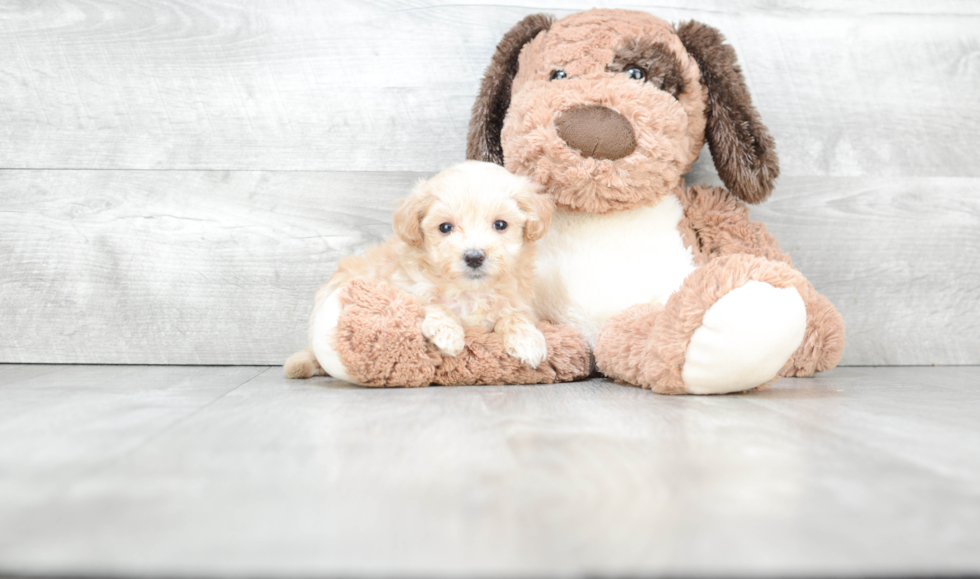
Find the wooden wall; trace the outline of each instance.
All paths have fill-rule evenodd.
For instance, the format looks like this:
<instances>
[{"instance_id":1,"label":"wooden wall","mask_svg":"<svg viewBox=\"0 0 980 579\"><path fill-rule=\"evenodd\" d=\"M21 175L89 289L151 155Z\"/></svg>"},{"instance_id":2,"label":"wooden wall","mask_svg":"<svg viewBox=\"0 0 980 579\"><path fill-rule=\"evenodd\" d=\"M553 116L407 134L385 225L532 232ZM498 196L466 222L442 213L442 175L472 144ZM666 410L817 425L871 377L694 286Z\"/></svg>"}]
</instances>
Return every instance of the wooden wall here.
<instances>
[{"instance_id":1,"label":"wooden wall","mask_svg":"<svg viewBox=\"0 0 980 579\"><path fill-rule=\"evenodd\" d=\"M541 10L560 15L597 5L643 9L675 22L694 18L719 28L737 50L757 106L778 143L783 173L772 200L752 211L777 236L798 267L841 309L849 330L844 364L980 364L980 4L967 1L664 1L655 6L587 1L494 2L262 0L54 0L47 2L7 2L0 10L0 362L223 364L277 364L303 343L314 288L332 273L336 258L382 240L390 231L390 210L414 180L462 160L470 105L493 48L503 33L524 15ZM706 150L688 182L718 182Z\"/></svg>"}]
</instances>

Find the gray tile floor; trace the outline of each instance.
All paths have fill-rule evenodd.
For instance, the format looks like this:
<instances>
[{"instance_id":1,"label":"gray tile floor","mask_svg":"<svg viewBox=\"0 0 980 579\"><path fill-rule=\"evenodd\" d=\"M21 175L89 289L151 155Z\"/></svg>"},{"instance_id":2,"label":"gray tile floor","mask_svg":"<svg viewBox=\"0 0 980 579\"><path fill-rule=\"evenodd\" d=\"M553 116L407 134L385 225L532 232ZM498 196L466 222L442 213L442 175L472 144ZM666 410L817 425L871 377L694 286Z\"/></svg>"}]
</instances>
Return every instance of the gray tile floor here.
<instances>
[{"instance_id":1,"label":"gray tile floor","mask_svg":"<svg viewBox=\"0 0 980 579\"><path fill-rule=\"evenodd\" d=\"M501 574L788 574L980 573L980 367L904 368L840 368L813 379L783 380L764 392L722 397L665 397L599 380L555 386L434 388L411 390L366 390L328 379L289 382L276 367L28 366L0 365L0 573L168 575Z\"/></svg>"}]
</instances>

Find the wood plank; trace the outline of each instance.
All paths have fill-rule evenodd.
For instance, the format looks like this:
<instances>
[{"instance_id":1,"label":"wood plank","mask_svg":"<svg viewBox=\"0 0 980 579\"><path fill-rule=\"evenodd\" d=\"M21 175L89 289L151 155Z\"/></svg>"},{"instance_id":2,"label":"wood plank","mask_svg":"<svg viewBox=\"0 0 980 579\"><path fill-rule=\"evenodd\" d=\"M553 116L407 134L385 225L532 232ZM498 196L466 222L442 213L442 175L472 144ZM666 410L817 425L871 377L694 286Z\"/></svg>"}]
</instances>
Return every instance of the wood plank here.
<instances>
[{"instance_id":1,"label":"wood plank","mask_svg":"<svg viewBox=\"0 0 980 579\"><path fill-rule=\"evenodd\" d=\"M560 15L595 5L594 1L541 3L533 9L515 1L488 5L470 1L437 6L423 0L318 2L313 0L247 2L210 0L189 4L175 0L151 2L62 0L0 7L0 72L0 168L317 170L348 171L436 171L462 158L469 111L483 71L500 36L528 12L545 10ZM781 2L776 8L742 0L708 3L696 10L677 0L645 8L669 20L699 19L721 29L738 51L757 105L779 144L784 175L979 177L980 167L975 161L980 123L969 95L980 93L980 71L974 55L980 43L980 11L970 2L890 3L828 1L823 3Z\"/></svg>"},{"instance_id":2,"label":"wood plank","mask_svg":"<svg viewBox=\"0 0 980 579\"><path fill-rule=\"evenodd\" d=\"M394 203L422 173L206 172L125 171L0 171L0 194L6 201L0 213L0 362L227 364L278 364L305 343L306 322L315 288L329 277L338 258L383 240L391 232L390 217ZM849 333L843 364L980 364L980 222L980 180L964 178L783 178L773 200L752 210L754 218L765 221L803 273L842 311Z\"/></svg>"},{"instance_id":3,"label":"wood plank","mask_svg":"<svg viewBox=\"0 0 980 579\"><path fill-rule=\"evenodd\" d=\"M980 475L977 368L842 368L813 379L782 380L769 389L741 396L665 397L599 380L565 385L378 390L350 387L328 378L291 382L273 367L201 408L201 402L234 385L217 386L215 372L235 369L87 367L17 392L0 389L0 410L27 402L39 420L23 420L3 430L6 495L0 495L0 568L4 575L111 576L752 576L974 576L980 569L980 495L975 483ZM6 501L1 498L34 493L47 470L71 474L44 502ZM146 420L179 408L201 409L136 445Z\"/></svg>"},{"instance_id":4,"label":"wood plank","mask_svg":"<svg viewBox=\"0 0 980 579\"><path fill-rule=\"evenodd\" d=\"M0 362L207 364L277 364L306 341L306 325L315 289L332 274L338 258L383 240L390 234L394 200L405 195L420 174L295 173L289 172L39 171L0 171L0 190L6 202L0 216L0 267L3 291L0 297Z\"/></svg>"},{"instance_id":5,"label":"wood plank","mask_svg":"<svg viewBox=\"0 0 980 579\"><path fill-rule=\"evenodd\" d=\"M6 364L0 363L0 389L9 387L20 382L30 381L42 376L64 370L71 367L64 365L34 365Z\"/></svg>"},{"instance_id":6,"label":"wood plank","mask_svg":"<svg viewBox=\"0 0 980 579\"><path fill-rule=\"evenodd\" d=\"M13 366L1 365L0 370L0 464L0 510L9 515L20 509L38 508L58 497L79 477L110 465L267 369L250 367L189 367ZM2 527L8 531L19 527L20 522L1 515ZM27 379L23 368L33 368L37 372Z\"/></svg>"},{"instance_id":7,"label":"wood plank","mask_svg":"<svg viewBox=\"0 0 980 579\"><path fill-rule=\"evenodd\" d=\"M963 461L962 448L980 448L980 422L975 411L980 399L977 388L979 367L974 366L915 368L873 367L852 368L819 375L805 388L823 392L827 397L802 400L800 391L776 388L751 399L754 403L789 417L801 427L820 429L879 454L919 465L958 484L973 486L979 464L973 460ZM831 395L829 391L837 392L832 418L822 411ZM941 439L958 439L963 445L945 446ZM925 399L924 393L933 392L933 400ZM917 423L918 427L910 428L911 423ZM795 402L783 404L788 399Z\"/></svg>"}]
</instances>

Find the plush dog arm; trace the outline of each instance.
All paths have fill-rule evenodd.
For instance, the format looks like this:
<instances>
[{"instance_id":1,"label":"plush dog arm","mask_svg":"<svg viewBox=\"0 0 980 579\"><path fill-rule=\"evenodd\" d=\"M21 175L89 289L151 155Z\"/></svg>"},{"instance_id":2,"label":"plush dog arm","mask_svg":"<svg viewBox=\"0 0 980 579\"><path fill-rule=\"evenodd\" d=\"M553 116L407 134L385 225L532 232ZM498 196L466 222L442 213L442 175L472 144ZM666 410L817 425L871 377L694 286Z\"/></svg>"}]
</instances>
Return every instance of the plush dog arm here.
<instances>
[{"instance_id":1,"label":"plush dog arm","mask_svg":"<svg viewBox=\"0 0 980 579\"><path fill-rule=\"evenodd\" d=\"M383 387L415 387L432 385L541 384L572 381L587 378L591 371L591 358L588 345L579 332L569 327L540 323L536 325L547 341L547 358L534 370L506 353L503 337L479 328L466 328L465 345L457 356L445 356L436 351L423 336L422 325L425 315L422 307L410 296L379 282L357 279L338 289L314 318L312 330L313 352L306 350L293 356L286 364L287 375L301 378L324 373L320 366L333 376L366 386Z\"/></svg>"},{"instance_id":2,"label":"plush dog arm","mask_svg":"<svg viewBox=\"0 0 980 579\"><path fill-rule=\"evenodd\" d=\"M789 255L781 251L777 241L769 232L765 224L750 219L748 206L725 189L718 187L696 186L679 190L681 202L685 209L685 216L681 228L690 233L685 241L695 254L695 261L702 264L713 258L735 254L749 254L788 264L792 263Z\"/></svg>"}]
</instances>

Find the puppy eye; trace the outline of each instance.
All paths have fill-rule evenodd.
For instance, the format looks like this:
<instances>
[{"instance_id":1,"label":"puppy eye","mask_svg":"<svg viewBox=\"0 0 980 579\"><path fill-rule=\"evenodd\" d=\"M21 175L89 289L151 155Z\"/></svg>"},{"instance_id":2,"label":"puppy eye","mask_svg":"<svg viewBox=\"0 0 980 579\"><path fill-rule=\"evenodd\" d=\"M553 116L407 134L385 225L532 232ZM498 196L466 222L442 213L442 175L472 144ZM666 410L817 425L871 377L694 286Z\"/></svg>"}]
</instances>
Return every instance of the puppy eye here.
<instances>
[{"instance_id":1,"label":"puppy eye","mask_svg":"<svg viewBox=\"0 0 980 579\"><path fill-rule=\"evenodd\" d=\"M503 231L508 227L508 223L506 221L500 220L496 220L493 225L495 230L499 231Z\"/></svg>"},{"instance_id":2,"label":"puppy eye","mask_svg":"<svg viewBox=\"0 0 980 579\"><path fill-rule=\"evenodd\" d=\"M634 66L629 68L625 71L630 78L634 80L643 80L645 77L645 72L639 67Z\"/></svg>"},{"instance_id":3,"label":"puppy eye","mask_svg":"<svg viewBox=\"0 0 980 579\"><path fill-rule=\"evenodd\" d=\"M568 76L567 75L564 70L554 70L551 74L551 80L559 80L564 79Z\"/></svg>"},{"instance_id":4,"label":"puppy eye","mask_svg":"<svg viewBox=\"0 0 980 579\"><path fill-rule=\"evenodd\" d=\"M447 234L453 231L453 226L452 224L447 222L448 223L443 223L439 225L439 231L444 234Z\"/></svg>"}]
</instances>

